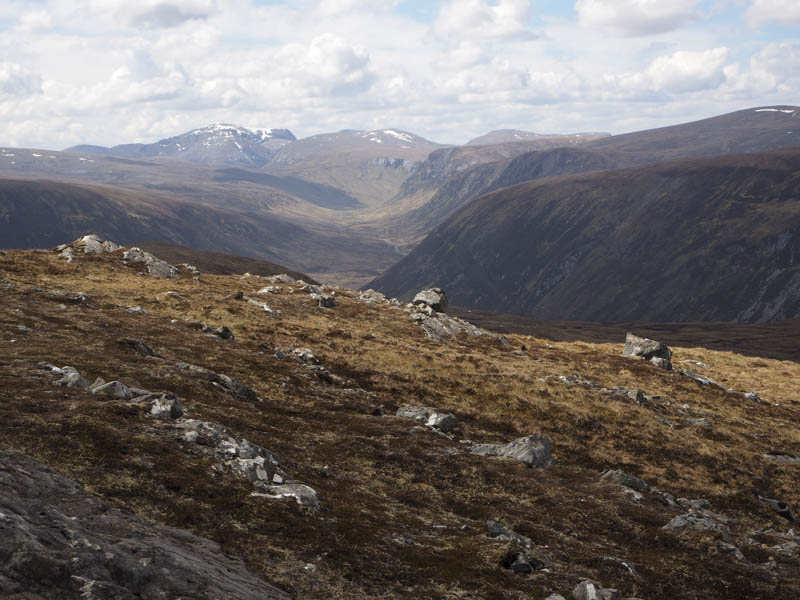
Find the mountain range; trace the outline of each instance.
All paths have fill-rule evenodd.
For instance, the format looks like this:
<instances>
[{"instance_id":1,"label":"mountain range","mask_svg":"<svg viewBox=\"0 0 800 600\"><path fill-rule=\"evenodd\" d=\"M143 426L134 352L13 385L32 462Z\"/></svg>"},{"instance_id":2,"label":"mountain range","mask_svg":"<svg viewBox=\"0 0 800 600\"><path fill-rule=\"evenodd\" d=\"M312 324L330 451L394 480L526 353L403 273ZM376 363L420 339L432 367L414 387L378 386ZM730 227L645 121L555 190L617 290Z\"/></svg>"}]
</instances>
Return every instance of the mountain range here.
<instances>
[{"instance_id":1,"label":"mountain range","mask_svg":"<svg viewBox=\"0 0 800 600\"><path fill-rule=\"evenodd\" d=\"M670 297L653 306L621 301L608 290L594 307L558 298L574 275L564 274L566 261L596 261L608 247L616 252L631 251L619 240L597 241L605 223L629 222L632 228L679 225L696 243L680 252L716 265L728 259L718 254L744 230L730 224L739 210L746 220L767 218L753 207L784 213L786 223L793 222L795 203L774 200L795 193L787 166L790 156L773 150L800 147L799 108L790 106L752 108L691 123L620 135L597 134L543 135L517 130L494 131L460 146L441 145L400 129L349 130L297 139L287 130L254 130L216 124L152 144L71 148L65 151L0 148L0 177L6 178L0 232L7 245L34 247L87 232L85 223L104 236L128 242L145 241L176 243L275 261L322 281L373 287L408 300L423 285L455 286L460 302L466 306L507 310L545 318L640 318L677 320L710 319L761 320L793 316L793 287L785 299L749 286L749 305L706 270L704 289L686 281L661 291ZM689 210L675 194L690 198L695 220L667 214L652 223L632 209L640 204L654 205L630 195L633 183L642 198L660 197L663 210ZM640 273L616 273L614 260L594 269L615 276L616 289L629 291L652 282ZM758 282L771 282L775 267L763 257L740 266ZM567 244L562 227L586 229ZM765 236L792 235L774 222ZM705 228L699 206L720 229L711 231ZM729 204L729 189L753 202ZM650 251L659 266L672 249ZM45 231L39 218L50 213L52 225ZM546 218L538 211L547 205L558 218ZM527 233L511 226L515 220L529 224ZM762 252L749 240L742 252ZM782 174L777 182L763 180L767 173ZM519 270L522 255L532 262ZM593 202L579 206L576 195ZM512 244L517 250L513 257L505 251ZM550 224L542 230L537 219Z\"/></svg>"}]
</instances>

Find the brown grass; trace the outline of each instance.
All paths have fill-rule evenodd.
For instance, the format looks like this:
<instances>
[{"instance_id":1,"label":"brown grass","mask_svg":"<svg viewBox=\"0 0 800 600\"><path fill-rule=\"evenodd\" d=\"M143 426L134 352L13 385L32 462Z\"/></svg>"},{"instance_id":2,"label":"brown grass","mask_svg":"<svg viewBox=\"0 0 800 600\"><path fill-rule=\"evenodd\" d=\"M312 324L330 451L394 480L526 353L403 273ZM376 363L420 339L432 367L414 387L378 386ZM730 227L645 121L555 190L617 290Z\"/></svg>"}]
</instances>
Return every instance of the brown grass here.
<instances>
[{"instance_id":1,"label":"brown grass","mask_svg":"<svg viewBox=\"0 0 800 600\"><path fill-rule=\"evenodd\" d=\"M491 337L432 343L398 306L366 306L354 292L338 288L336 309L321 309L295 286L259 298L281 313L274 318L247 302L225 299L238 289L252 295L265 281L228 275L163 281L134 273L114 255L83 258L68 265L47 252L7 252L0 255L0 277L17 285L0 291L0 445L41 459L115 504L139 515L208 536L245 557L252 570L300 597L524 598L569 593L581 577L592 577L633 597L790 598L800 593L800 561L781 556L776 577L761 567L766 550L741 541L746 533L767 528L783 534L790 528L755 499L755 493L799 506L798 467L766 461L762 454L774 449L800 456L800 434L797 430L800 364L698 348L675 348L674 364L690 358L710 365L705 374L739 391L757 390L765 402L759 405L621 356L622 343L554 342L512 333L508 349ZM190 416L222 423L244 437L278 453L287 472L318 490L324 503L318 513L308 514L294 504L249 497L249 483L211 472L210 463L173 440L170 424L145 419L141 407L60 388L36 364L41 361L74 366L89 379L99 376L154 390L174 391L184 399ZM720 552L711 536L667 533L659 529L676 514L650 494L640 506L629 501L618 487L597 481L606 468L621 468L676 496L709 499L713 509L739 521L733 528L749 564L739 564ZM529 433L546 433L554 444L555 466L533 471L512 461L470 456L461 440L503 442ZM508 545L485 538L485 521L491 517L527 536L555 565L550 572L516 577L498 567ZM453 410L460 422L451 441L402 419L372 414L381 405L388 416L406 402ZM224 394L173 366L175 361L190 362L236 377L265 400L256 406ZM309 346L330 371L350 380L345 386L327 384L297 362L273 358L274 348ZM624 386L662 397L652 406L640 406L606 393L559 382L554 378L576 373L604 387ZM145 358L115 343L121 337L141 338L166 358ZM192 323L229 326L238 336L232 343L204 335ZM605 555L635 562L641 577L636 580L602 562ZM708 417L712 428L672 428L690 417ZM68 303L54 289L89 294L89 304ZM129 314L122 307L143 306L148 315ZM318 566L313 574L303 568L307 562ZM176 290L180 300L162 294ZM525 344L524 356L512 354Z\"/></svg>"}]
</instances>

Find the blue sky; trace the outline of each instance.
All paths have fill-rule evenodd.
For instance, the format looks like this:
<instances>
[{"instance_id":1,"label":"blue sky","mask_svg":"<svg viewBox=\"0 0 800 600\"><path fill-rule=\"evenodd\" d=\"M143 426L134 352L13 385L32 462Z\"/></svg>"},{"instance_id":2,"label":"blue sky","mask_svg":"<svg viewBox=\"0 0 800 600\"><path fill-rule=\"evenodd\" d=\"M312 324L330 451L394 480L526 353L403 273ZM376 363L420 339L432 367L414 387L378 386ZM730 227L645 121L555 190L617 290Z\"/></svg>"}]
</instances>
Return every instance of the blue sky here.
<instances>
[{"instance_id":1,"label":"blue sky","mask_svg":"<svg viewBox=\"0 0 800 600\"><path fill-rule=\"evenodd\" d=\"M213 122L230 122L251 127L289 127L298 137L342 129L400 128L445 143L460 143L496 128L515 128L544 133L590 131L623 132L692 120L754 106L800 103L800 3L796 0L407 0L136 0L4 0L0 7L0 145L60 149L78 143L110 144L156 140Z\"/></svg>"}]
</instances>

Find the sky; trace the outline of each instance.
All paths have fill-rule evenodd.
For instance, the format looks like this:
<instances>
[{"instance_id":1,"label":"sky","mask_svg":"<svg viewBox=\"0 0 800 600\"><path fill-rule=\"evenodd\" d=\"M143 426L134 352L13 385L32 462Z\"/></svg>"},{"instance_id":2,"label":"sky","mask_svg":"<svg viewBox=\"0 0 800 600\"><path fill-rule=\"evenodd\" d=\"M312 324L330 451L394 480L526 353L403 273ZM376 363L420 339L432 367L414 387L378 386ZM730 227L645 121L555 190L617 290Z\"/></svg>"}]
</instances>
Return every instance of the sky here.
<instances>
[{"instance_id":1,"label":"sky","mask_svg":"<svg viewBox=\"0 0 800 600\"><path fill-rule=\"evenodd\" d=\"M400 128L441 143L461 143L495 129L520 129L542 133L601 131L620 133L684 122L756 106L800 103L800 0L237 0L2 0L0 7L0 145L56 149L82 143L105 145L155 141L215 122L231 123L253 128L290 128L299 138L344 129Z\"/></svg>"}]
</instances>

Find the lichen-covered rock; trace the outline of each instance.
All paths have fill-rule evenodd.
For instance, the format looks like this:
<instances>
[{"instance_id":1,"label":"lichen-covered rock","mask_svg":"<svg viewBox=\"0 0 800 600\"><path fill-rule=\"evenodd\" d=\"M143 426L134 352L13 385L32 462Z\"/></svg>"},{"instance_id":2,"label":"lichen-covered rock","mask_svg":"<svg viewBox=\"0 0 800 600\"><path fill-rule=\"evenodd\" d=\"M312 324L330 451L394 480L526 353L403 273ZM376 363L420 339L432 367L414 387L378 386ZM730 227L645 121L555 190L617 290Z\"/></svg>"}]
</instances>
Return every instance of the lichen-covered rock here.
<instances>
[{"instance_id":1,"label":"lichen-covered rock","mask_svg":"<svg viewBox=\"0 0 800 600\"><path fill-rule=\"evenodd\" d=\"M549 467L553 464L551 442L546 436L536 435L530 435L513 441L507 444L477 444L472 446L471 453L475 455L488 456L497 456L515 459L530 467Z\"/></svg>"},{"instance_id":2,"label":"lichen-covered rock","mask_svg":"<svg viewBox=\"0 0 800 600\"><path fill-rule=\"evenodd\" d=\"M433 311L445 313L448 307L448 299L446 293L440 288L431 288L419 291L414 298L412 303L415 305L424 305L430 307Z\"/></svg>"},{"instance_id":3,"label":"lichen-covered rock","mask_svg":"<svg viewBox=\"0 0 800 600\"><path fill-rule=\"evenodd\" d=\"M671 362L672 352L665 344L647 338L643 338L627 332L623 355L639 357L651 362L657 366L666 370L671 370L672 367ZM653 359L660 359L654 361Z\"/></svg>"},{"instance_id":4,"label":"lichen-covered rock","mask_svg":"<svg viewBox=\"0 0 800 600\"><path fill-rule=\"evenodd\" d=\"M455 417L452 413L435 408L427 407L420 407L408 405L402 405L397 412L397 416L414 419L428 427L442 431L444 433L449 433L455 426L457 421Z\"/></svg>"}]
</instances>

